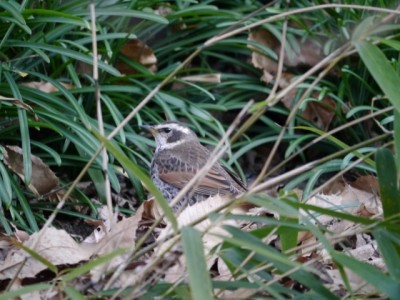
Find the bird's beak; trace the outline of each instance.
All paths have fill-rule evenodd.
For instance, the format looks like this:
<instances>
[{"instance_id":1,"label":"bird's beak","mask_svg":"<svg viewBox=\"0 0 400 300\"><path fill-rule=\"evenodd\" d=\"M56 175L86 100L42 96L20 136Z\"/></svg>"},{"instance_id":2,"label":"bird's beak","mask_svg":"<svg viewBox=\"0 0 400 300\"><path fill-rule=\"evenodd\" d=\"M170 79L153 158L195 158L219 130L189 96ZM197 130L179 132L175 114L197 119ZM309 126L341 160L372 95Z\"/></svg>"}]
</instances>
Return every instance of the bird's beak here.
<instances>
[{"instance_id":1,"label":"bird's beak","mask_svg":"<svg viewBox=\"0 0 400 300\"><path fill-rule=\"evenodd\" d=\"M139 126L152 134L155 134L156 132L156 131L153 126L149 125L141 125L143 126Z\"/></svg>"}]
</instances>

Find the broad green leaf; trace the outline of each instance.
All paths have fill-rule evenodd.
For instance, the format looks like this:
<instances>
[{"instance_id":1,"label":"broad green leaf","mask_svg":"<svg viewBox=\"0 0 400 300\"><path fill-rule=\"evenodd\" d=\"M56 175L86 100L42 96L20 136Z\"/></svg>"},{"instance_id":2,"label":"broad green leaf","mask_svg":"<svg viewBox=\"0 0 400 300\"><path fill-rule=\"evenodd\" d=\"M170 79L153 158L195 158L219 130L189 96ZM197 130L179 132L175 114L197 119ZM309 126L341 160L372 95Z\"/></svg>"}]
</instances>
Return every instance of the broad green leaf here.
<instances>
[{"instance_id":1,"label":"broad green leaf","mask_svg":"<svg viewBox=\"0 0 400 300\"><path fill-rule=\"evenodd\" d=\"M63 290L68 295L70 299L79 300L83 300L87 299L87 297L81 294L78 290L74 288L69 286L65 286Z\"/></svg>"},{"instance_id":2,"label":"broad green leaf","mask_svg":"<svg viewBox=\"0 0 400 300\"><path fill-rule=\"evenodd\" d=\"M3 292L0 295L0 300L5 300L14 299L18 297L22 296L26 294L30 294L44 290L50 290L55 287L51 284L33 284L27 286L18 288L18 289L13 291Z\"/></svg>"},{"instance_id":3,"label":"broad green leaf","mask_svg":"<svg viewBox=\"0 0 400 300\"><path fill-rule=\"evenodd\" d=\"M129 17L148 20L151 21L163 24L168 24L169 22L167 19L154 13L146 12L135 10L128 9L110 8L96 8L95 13L96 13L96 17L103 16L108 16ZM78 15L87 15L87 13L81 13L83 14L78 13Z\"/></svg>"},{"instance_id":4,"label":"broad green leaf","mask_svg":"<svg viewBox=\"0 0 400 300\"><path fill-rule=\"evenodd\" d=\"M369 42L362 40L355 43L356 48L361 58L368 69L370 73L389 100L399 113L400 111L400 100L399 95L400 77L399 75L390 64L388 60L382 51L375 45Z\"/></svg>"},{"instance_id":5,"label":"broad green leaf","mask_svg":"<svg viewBox=\"0 0 400 300\"><path fill-rule=\"evenodd\" d=\"M384 260L386 265L389 272L393 278L400 282L400 267L399 269L400 263L400 244L396 243L395 239L391 238L392 233L382 228L378 228L373 231L373 235L377 241L380 252Z\"/></svg>"},{"instance_id":6,"label":"broad green leaf","mask_svg":"<svg viewBox=\"0 0 400 300\"><path fill-rule=\"evenodd\" d=\"M30 142L30 136L28 122L28 116L26 110L22 109L23 108L18 108L17 112L18 114L18 118L20 130L21 138L23 162L23 167L24 183L28 186L30 183L32 175L31 147ZM6 78L10 88L13 94L14 98L18 99L22 99L22 97L18 86L14 79L9 72L3 72Z\"/></svg>"},{"instance_id":7,"label":"broad green leaf","mask_svg":"<svg viewBox=\"0 0 400 300\"><path fill-rule=\"evenodd\" d=\"M127 250L121 249L117 249L117 250L97 258L93 259L86 263L80 266L75 268L70 272L63 276L62 279L65 283L76 278L84 274L85 274L97 266L103 264L107 263L117 256L122 254Z\"/></svg>"},{"instance_id":8,"label":"broad green leaf","mask_svg":"<svg viewBox=\"0 0 400 300\"><path fill-rule=\"evenodd\" d=\"M400 192L398 188L397 181L397 176L396 167L393 155L388 149L384 148L377 151L376 157L377 171L378 178L380 187L381 200L385 219L397 214L400 214Z\"/></svg>"},{"instance_id":9,"label":"broad green leaf","mask_svg":"<svg viewBox=\"0 0 400 300\"><path fill-rule=\"evenodd\" d=\"M212 289L212 285L209 272L205 259L204 248L201 233L197 230L193 228L185 226L181 230L182 237L183 249L188 270L192 299L201 300L214 299Z\"/></svg>"},{"instance_id":10,"label":"broad green leaf","mask_svg":"<svg viewBox=\"0 0 400 300\"><path fill-rule=\"evenodd\" d=\"M354 258L348 256L344 254L335 251L331 254L333 259L338 263L349 268L353 272L373 286L378 290L382 292L392 299L397 299L400 294L400 285L399 281L396 281L387 275L383 273L375 267L370 265L366 263L361 262Z\"/></svg>"},{"instance_id":11,"label":"broad green leaf","mask_svg":"<svg viewBox=\"0 0 400 300\"><path fill-rule=\"evenodd\" d=\"M10 177L3 163L1 161L0 164L0 205L4 205L4 207L8 207L11 204L13 191L12 193L12 191Z\"/></svg>"},{"instance_id":12,"label":"broad green leaf","mask_svg":"<svg viewBox=\"0 0 400 300\"><path fill-rule=\"evenodd\" d=\"M394 132L395 152L395 157L397 172L397 185L400 186L400 112L396 110L394 112Z\"/></svg>"},{"instance_id":13,"label":"broad green leaf","mask_svg":"<svg viewBox=\"0 0 400 300\"><path fill-rule=\"evenodd\" d=\"M286 256L271 246L265 244L259 239L249 233L241 231L240 229L229 226L223 226L230 233L232 237L225 237L224 240L238 247L251 250L260 255L265 257L265 260L271 262L281 273L285 273L294 270L289 276L312 289L321 296L325 297L328 299L337 299L337 297L321 284L321 282L317 281L312 273L307 271L302 268L300 263L293 261L290 257Z\"/></svg>"},{"instance_id":14,"label":"broad green leaf","mask_svg":"<svg viewBox=\"0 0 400 300\"><path fill-rule=\"evenodd\" d=\"M10 13L15 20L19 23L23 25L26 25L25 20L18 10L19 9L17 9L7 1L0 1L0 7L4 8L6 11Z\"/></svg>"}]
</instances>

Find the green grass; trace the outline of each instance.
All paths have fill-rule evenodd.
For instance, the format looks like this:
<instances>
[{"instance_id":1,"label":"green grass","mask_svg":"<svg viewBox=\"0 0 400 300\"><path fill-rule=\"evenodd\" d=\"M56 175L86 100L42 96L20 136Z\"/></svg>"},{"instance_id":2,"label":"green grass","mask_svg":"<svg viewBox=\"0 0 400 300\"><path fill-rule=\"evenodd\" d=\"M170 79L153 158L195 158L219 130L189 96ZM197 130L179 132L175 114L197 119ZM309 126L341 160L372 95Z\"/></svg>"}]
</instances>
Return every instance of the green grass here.
<instances>
[{"instance_id":1,"label":"green grass","mask_svg":"<svg viewBox=\"0 0 400 300\"><path fill-rule=\"evenodd\" d=\"M78 178L94 182L100 202L107 203L107 191L99 149L104 145L110 157L107 168L110 185L117 194L122 189L117 177L121 166L127 173L140 203L148 197L148 190L155 194L168 219L175 227L175 234L180 235L175 216L149 180L148 173L154 142L140 130L140 125L159 123L166 119L183 120L198 133L203 145L216 146L235 116L252 99L254 103L223 158L224 164L250 183L257 177L269 154L277 159L260 177L256 190L272 176L281 175L273 186L284 185L276 197L248 196L247 200L279 214L278 220L263 216L210 214L209 219L240 219L259 222L262 227L250 232L227 226L230 234L214 252L233 274L231 282L209 277L203 266L197 275L195 265L188 263L188 277L173 284L157 281L148 286L146 280L121 291L110 289L94 294L73 287L72 280L86 274L93 262L71 270L63 279L68 297L116 295L140 295L145 300L153 297L206 298L222 296L226 290L249 290L250 294L277 298L334 298L338 296L312 275L312 266L297 261L300 255L293 250L298 232L308 231L318 238L318 246L323 248L340 271L348 297L358 298L357 291L350 288L346 267L377 289L379 295L395 298L399 291L399 274L395 267L399 261L399 176L400 170L398 113L400 108L397 95L400 84L398 18L395 1L342 1L347 7L332 4L320 9L323 1L278 2L262 9L263 1L193 1L96 1L96 19L99 79L105 136L113 134L109 142L99 134L94 81L89 1L0 1L0 228L1 232L12 234L13 226L31 233L39 231L57 205L46 205L26 187L35 174L31 162L31 154L38 156L62 178L62 184L73 189ZM262 71L251 65L251 46L276 61L279 55L268 47L247 39L254 23L264 20L262 27L267 29L278 39L286 38L286 56L301 47L305 39L315 39L330 59L323 65L288 67L299 83L292 89L280 89L272 98L273 84L261 82ZM309 197L328 179L343 176L378 175L384 214L373 220L307 204ZM359 232L371 234L376 240L387 269L385 273L334 248L331 241L336 237L311 221L316 213L354 222L360 226ZM116 68L120 50L127 40L136 37L149 45L157 58L157 71L152 72L136 62L125 59L137 72L124 76ZM301 116L306 103L322 101L323 95L328 95L335 103L332 120L327 128L318 128L314 121ZM186 226L182 229L183 253L187 259L204 261L201 242L198 230ZM25 182L19 179L2 160L8 144L22 147ZM91 218L98 212L87 196L75 190L74 196L89 210L86 215L75 210L74 205L65 205L58 214L78 218ZM0 297L12 297L33 291L52 289L61 273L45 284L29 285L17 291L8 291ZM221 74L221 83L203 83L188 81L183 77L203 74ZM21 84L33 81L47 81L57 88L57 92L47 93ZM278 234L282 242L283 252L262 241L271 234ZM280 101L296 88L292 110L287 109ZM306 289L290 289L280 279L286 277L301 283ZM260 155L261 165L253 166L248 163L248 153ZM134 109L139 109L124 127L114 131ZM301 199L291 193L297 187L304 191ZM159 15L160 7L172 12L164 16ZM141 253L142 249L133 249L132 258ZM308 212L307 218L298 214L301 209ZM311 162L309 169L295 169ZM67 89L61 83L73 84L73 88ZM328 68L335 71L319 76ZM146 273L154 270L146 266Z\"/></svg>"}]
</instances>

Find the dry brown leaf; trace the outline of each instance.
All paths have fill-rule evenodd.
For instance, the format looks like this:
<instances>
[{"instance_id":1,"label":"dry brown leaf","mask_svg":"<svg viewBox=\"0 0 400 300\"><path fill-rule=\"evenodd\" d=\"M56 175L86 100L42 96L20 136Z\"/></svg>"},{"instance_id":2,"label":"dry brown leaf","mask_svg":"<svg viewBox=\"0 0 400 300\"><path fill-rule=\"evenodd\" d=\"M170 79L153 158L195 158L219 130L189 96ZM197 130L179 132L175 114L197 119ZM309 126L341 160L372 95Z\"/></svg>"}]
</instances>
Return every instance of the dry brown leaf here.
<instances>
[{"instance_id":1,"label":"dry brown leaf","mask_svg":"<svg viewBox=\"0 0 400 300\"><path fill-rule=\"evenodd\" d=\"M179 79L191 82L206 83L221 83L221 74L200 74L198 75L186 76Z\"/></svg>"},{"instance_id":2,"label":"dry brown leaf","mask_svg":"<svg viewBox=\"0 0 400 300\"><path fill-rule=\"evenodd\" d=\"M52 83L41 81L37 82L29 82L21 83L22 86L30 87L44 92L46 93L50 93L58 91L58 87L57 89ZM72 89L75 87L71 84L65 83L60 82L61 85L67 89Z\"/></svg>"},{"instance_id":3,"label":"dry brown leaf","mask_svg":"<svg viewBox=\"0 0 400 300\"><path fill-rule=\"evenodd\" d=\"M102 207L98 209L99 218L100 220L96 221L100 223L96 228L91 235L87 236L83 242L83 243L96 244L100 242L106 235L110 230L111 226L111 217L109 213L109 210L107 206L102 206Z\"/></svg>"},{"instance_id":4,"label":"dry brown leaf","mask_svg":"<svg viewBox=\"0 0 400 300\"><path fill-rule=\"evenodd\" d=\"M355 296L357 295L361 298L356 297L359 299L369 298L367 297L362 297L359 295L376 295L381 294L377 290L373 285L369 284L349 269L345 267L344 269L347 277L348 283L350 284L352 291L356 291ZM330 290L335 291L342 291L347 284L343 282L341 272L337 269L326 270L326 271L332 279L333 283L327 286ZM343 290L346 291L347 289Z\"/></svg>"},{"instance_id":5,"label":"dry brown leaf","mask_svg":"<svg viewBox=\"0 0 400 300\"><path fill-rule=\"evenodd\" d=\"M153 52L153 50L147 45L141 41L137 39L132 39L122 46L120 53L132 60L141 64L153 72L157 71L157 59ZM123 74L127 75L136 73L136 71L120 59L117 59L115 67Z\"/></svg>"},{"instance_id":6,"label":"dry brown leaf","mask_svg":"<svg viewBox=\"0 0 400 300\"><path fill-rule=\"evenodd\" d=\"M63 230L59 230L54 228L47 228L31 235L29 239L23 243L24 246L33 250L56 266L69 264L70 265L76 264L89 259L92 254L92 251L88 251L75 242L69 234ZM5 260L0 263L0 280L9 279L16 277L21 279L26 278L35 278L36 274L48 268L44 264L33 258L23 250L18 248L14 248L9 251ZM26 261L19 273L18 272L22 262ZM34 249L32 248L36 245Z\"/></svg>"},{"instance_id":7,"label":"dry brown leaf","mask_svg":"<svg viewBox=\"0 0 400 300\"><path fill-rule=\"evenodd\" d=\"M134 216L122 219L121 221L113 225L96 246L97 250L94 254L101 255L109 253L117 249L133 249L135 245L136 231L143 214L143 205L139 207ZM93 282L97 282L110 271L127 261L131 254L131 251L125 251L124 253L115 257L105 264L100 265L91 270L92 280ZM118 286L119 287L124 286L127 282L132 283L135 279L137 275L133 272L125 271L123 275L119 278L114 287Z\"/></svg>"},{"instance_id":8,"label":"dry brown leaf","mask_svg":"<svg viewBox=\"0 0 400 300\"><path fill-rule=\"evenodd\" d=\"M319 129L327 130L333 119L335 115L336 106L336 102L329 96L325 96L323 99L317 102L315 101L308 101L305 108L300 114L307 120L314 123ZM282 99L282 103L290 110L292 109L294 104L293 101L297 92L297 89L293 89ZM315 99L319 99L319 92L311 92L311 97Z\"/></svg>"},{"instance_id":9,"label":"dry brown leaf","mask_svg":"<svg viewBox=\"0 0 400 300\"><path fill-rule=\"evenodd\" d=\"M34 112L31 106L27 105L26 103L19 99L13 98L11 98L0 96L0 101L6 101L11 102L16 106L19 108L20 108L24 109L33 114L35 121L39 121L39 119L37 115Z\"/></svg>"},{"instance_id":10,"label":"dry brown leaf","mask_svg":"<svg viewBox=\"0 0 400 300\"><path fill-rule=\"evenodd\" d=\"M14 236L18 241L22 243L28 240L30 236L29 235L28 233L22 230L20 230L13 224L11 224L14 230Z\"/></svg>"},{"instance_id":11,"label":"dry brown leaf","mask_svg":"<svg viewBox=\"0 0 400 300\"><path fill-rule=\"evenodd\" d=\"M217 223L207 218L193 227L203 233L203 243L208 269L214 264L216 257L215 255L209 255L211 249L223 240L218 236L228 236L228 233L222 227L225 225L229 225L238 227L238 223L233 220L222 220ZM219 208L223 207L229 200L220 196L215 196L209 198L206 200L187 207L177 216L178 227L186 226L192 223L193 221L198 220L206 216L211 212L215 211ZM182 254L173 266L168 271L167 269L165 279L168 282L174 282L183 275L186 274L186 265ZM161 231L157 241L162 241L169 235L173 233L172 226L167 223L167 227ZM163 243L155 251L155 257L159 256L168 249L173 241L169 240ZM179 252L181 245L177 244L172 247L172 251ZM231 213L242 213L242 210L236 210Z\"/></svg>"},{"instance_id":12,"label":"dry brown leaf","mask_svg":"<svg viewBox=\"0 0 400 300\"><path fill-rule=\"evenodd\" d=\"M360 211L366 210L371 215L369 216L382 214L382 206L380 200L376 195L360 190L354 188L349 185L346 185L345 189L341 192L334 195L326 195L320 194L307 201L307 204L309 204L325 208L333 209L356 215L360 215ZM328 215L322 215L317 217L318 222L327 227L332 232L337 233L341 233L353 226L352 222L344 220L340 220Z\"/></svg>"},{"instance_id":13,"label":"dry brown leaf","mask_svg":"<svg viewBox=\"0 0 400 300\"><path fill-rule=\"evenodd\" d=\"M297 38L296 42L299 46L290 47L291 51L285 51L283 63L284 67L314 66L324 58L320 42L314 39L305 39ZM328 128L335 114L336 104L329 96L325 96L321 101L315 102L308 102L306 107L302 114L304 118L312 122L322 129ZM277 61L255 51L254 47L249 47L253 49L252 56L252 64L257 68L263 70L263 75L260 79L267 83L272 83L275 79L278 69L278 65ZM274 37L270 32L263 28L259 28L249 33L249 40L255 41L270 49L278 56L281 50L281 42ZM288 72L284 69L279 79L278 86L283 89L288 86L295 75ZM293 105L293 101L298 89L293 89L281 100L288 109L292 109ZM310 97L318 99L319 93L314 91Z\"/></svg>"},{"instance_id":14,"label":"dry brown leaf","mask_svg":"<svg viewBox=\"0 0 400 300\"><path fill-rule=\"evenodd\" d=\"M321 192L321 193L326 195L337 194L341 193L345 188L347 184L343 177L335 177L337 178L333 181L332 181L327 185L325 185Z\"/></svg>"},{"instance_id":15,"label":"dry brown leaf","mask_svg":"<svg viewBox=\"0 0 400 300\"><path fill-rule=\"evenodd\" d=\"M286 51L283 63L285 67L296 67L306 65L311 66L315 65L324 58L321 45L315 38L302 40L302 38L297 38L296 42L299 46L292 47L290 52ZM278 67L278 62L262 54L253 51L252 56L252 63L255 67L263 70L262 80L267 83L271 83L274 79L276 75ZM264 28L259 28L252 31L249 35L249 40L255 41L269 48L278 56L281 50L281 42L275 38L276 37ZM285 82L280 82L279 84L280 88L285 86ZM254 47L249 47L254 50ZM285 81L285 78L281 79Z\"/></svg>"},{"instance_id":16,"label":"dry brown leaf","mask_svg":"<svg viewBox=\"0 0 400 300\"><path fill-rule=\"evenodd\" d=\"M355 188L347 184L344 189L334 195L326 195L320 194L310 199L307 203L317 206L360 216L378 216L382 214L382 206L379 198L375 195ZM319 215L314 221L319 223L327 229L330 237L342 237L341 240L347 236L351 242L350 237L355 237L357 243L346 250L358 259L383 268L384 266L380 257L376 250L377 249L376 242L366 235L358 233L357 225L350 221L336 218L328 215ZM315 251L322 259L326 263L331 263L331 258L328 252L323 249L321 250L314 247L318 244L316 236L304 234L300 240L302 247L301 253L305 255Z\"/></svg>"},{"instance_id":17,"label":"dry brown leaf","mask_svg":"<svg viewBox=\"0 0 400 300\"><path fill-rule=\"evenodd\" d=\"M310 121L314 123L319 129L327 130L333 119L335 115L336 103L331 97L325 96L322 100L317 102L313 101L308 102L306 107L302 114L305 119ZM313 92L311 97L318 97L317 92Z\"/></svg>"},{"instance_id":18,"label":"dry brown leaf","mask_svg":"<svg viewBox=\"0 0 400 300\"><path fill-rule=\"evenodd\" d=\"M155 220L161 218L161 217L163 214L162 210L157 204L155 201L155 198L153 197L143 202L143 208L144 212L143 213L143 217L144 219L148 219ZM165 224L164 222L161 223Z\"/></svg>"},{"instance_id":19,"label":"dry brown leaf","mask_svg":"<svg viewBox=\"0 0 400 300\"><path fill-rule=\"evenodd\" d=\"M53 189L57 187L59 183L59 179L54 173L39 157L33 155L31 156L32 166L32 174L31 181L28 187L31 191L37 195L41 195L49 193ZM22 149L17 146L6 146L5 148L6 150L4 154L4 161L6 165L24 181L25 179L24 173L23 162Z\"/></svg>"},{"instance_id":20,"label":"dry brown leaf","mask_svg":"<svg viewBox=\"0 0 400 300\"><path fill-rule=\"evenodd\" d=\"M380 191L379 187L379 183L377 177L370 175L364 175L366 176L361 176L351 183L351 186L358 189L375 195L379 195Z\"/></svg>"},{"instance_id":21,"label":"dry brown leaf","mask_svg":"<svg viewBox=\"0 0 400 300\"><path fill-rule=\"evenodd\" d=\"M263 75L261 80L267 83L271 83L274 79L276 75L278 67L278 63L272 59L264 55L254 51L252 53L252 61L253 66L262 70L263 70ZM279 53L279 44L280 44L272 34L266 30L262 28L251 31L248 40L255 41L263 45L268 47L276 53ZM254 50L254 48L250 46L250 49Z\"/></svg>"}]
</instances>

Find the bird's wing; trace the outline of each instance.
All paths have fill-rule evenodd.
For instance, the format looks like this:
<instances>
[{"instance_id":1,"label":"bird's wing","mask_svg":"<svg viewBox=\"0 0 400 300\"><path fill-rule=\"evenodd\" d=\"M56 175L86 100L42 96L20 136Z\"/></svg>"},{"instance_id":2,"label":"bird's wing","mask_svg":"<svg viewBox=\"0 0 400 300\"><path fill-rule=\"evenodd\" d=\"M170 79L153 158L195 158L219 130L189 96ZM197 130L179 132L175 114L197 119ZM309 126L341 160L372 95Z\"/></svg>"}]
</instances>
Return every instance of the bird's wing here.
<instances>
[{"instance_id":1,"label":"bird's wing","mask_svg":"<svg viewBox=\"0 0 400 300\"><path fill-rule=\"evenodd\" d=\"M181 155L177 154L177 151L172 152L172 151L159 155L155 159L160 161L159 165L172 165L175 167L159 170L159 178L163 181L180 189L184 187L197 173L205 164L208 156L208 152L206 152L202 149L192 148L190 154L186 155ZM196 193L205 195L228 194L232 192L232 180L227 172L223 169L219 163L216 163L210 168L206 174L198 183L193 192Z\"/></svg>"}]
</instances>

